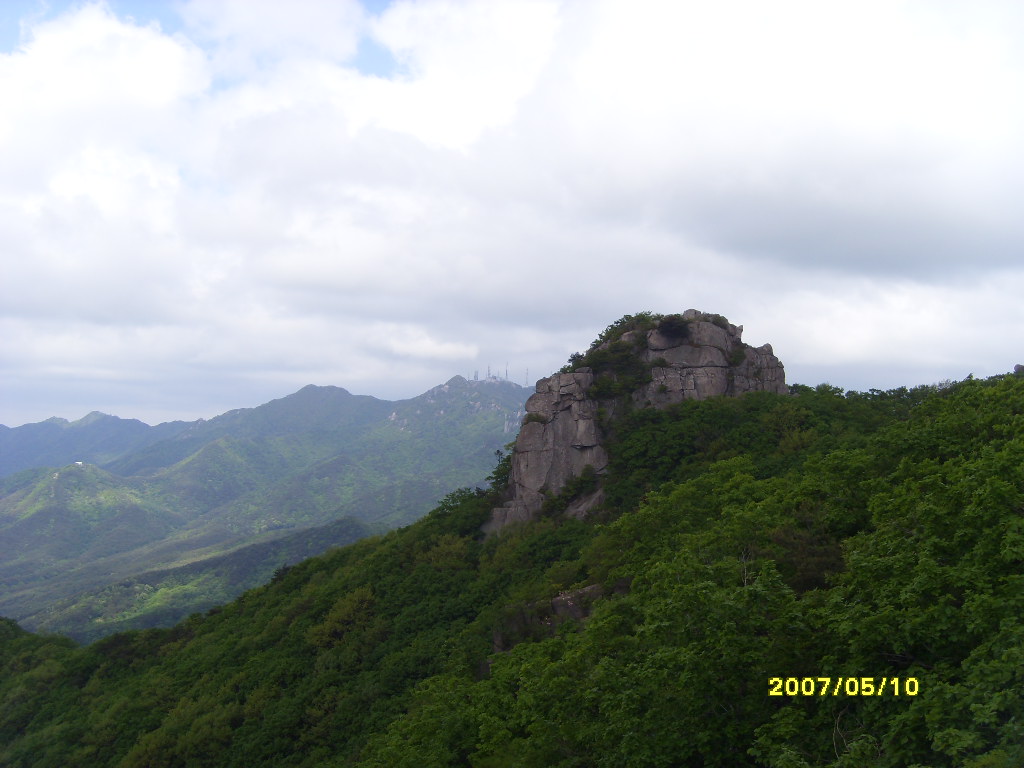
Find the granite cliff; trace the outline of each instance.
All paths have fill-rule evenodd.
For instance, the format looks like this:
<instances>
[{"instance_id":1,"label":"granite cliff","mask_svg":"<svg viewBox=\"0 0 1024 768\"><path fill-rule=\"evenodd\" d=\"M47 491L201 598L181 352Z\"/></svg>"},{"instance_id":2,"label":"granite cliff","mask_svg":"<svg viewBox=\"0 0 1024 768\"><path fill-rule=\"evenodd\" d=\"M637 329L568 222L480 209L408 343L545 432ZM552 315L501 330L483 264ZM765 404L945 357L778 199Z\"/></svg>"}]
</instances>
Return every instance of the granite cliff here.
<instances>
[{"instance_id":1,"label":"granite cliff","mask_svg":"<svg viewBox=\"0 0 1024 768\"><path fill-rule=\"evenodd\" d=\"M566 491L569 484L582 478L599 478L607 468L606 433L616 416L631 408L663 408L684 400L739 395L754 391L788 393L783 367L768 343L756 348L742 342L742 326L731 325L724 317L691 309L679 315L628 315L607 329L584 355L574 355L564 370L540 381L525 407L527 413L512 451L507 502L495 509L482 530L493 534L511 523L536 518L545 502ZM569 503L566 514L584 516L603 501L599 486L579 495Z\"/></svg>"}]
</instances>

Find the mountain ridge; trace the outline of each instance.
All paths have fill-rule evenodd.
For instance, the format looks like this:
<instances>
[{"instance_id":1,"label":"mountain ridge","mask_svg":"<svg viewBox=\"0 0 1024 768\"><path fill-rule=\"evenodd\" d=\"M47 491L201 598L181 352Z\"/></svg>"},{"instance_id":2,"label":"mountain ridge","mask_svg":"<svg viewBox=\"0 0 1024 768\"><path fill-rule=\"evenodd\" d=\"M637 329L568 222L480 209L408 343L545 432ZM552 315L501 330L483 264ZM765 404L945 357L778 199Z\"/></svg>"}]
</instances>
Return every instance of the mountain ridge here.
<instances>
[{"instance_id":1,"label":"mountain ridge","mask_svg":"<svg viewBox=\"0 0 1024 768\"><path fill-rule=\"evenodd\" d=\"M245 546L271 542L302 530L322 528L343 517L361 525L365 535L416 520L453 488L484 482L495 457L518 425L527 390L511 382L472 382L455 377L405 401L386 401L334 387L309 386L255 408L235 409L208 420L176 424L155 440L139 439L139 423L101 415L86 416L74 427L43 423L44 431L90 435L70 447L57 443L53 454L68 459L59 467L23 469L0 479L0 535L8 546L0 554L0 612L34 626L90 639L100 624L77 625L89 605L106 627L123 626L104 609L100 596L109 585L158 569L175 568L192 558L210 559ZM192 611L179 602L178 619ZM35 441L35 457L47 447ZM256 583L238 579L239 589ZM58 602L69 607L61 612L52 607ZM144 616L136 626L150 626ZM33 439L36 425L26 431Z\"/></svg>"},{"instance_id":2,"label":"mountain ridge","mask_svg":"<svg viewBox=\"0 0 1024 768\"><path fill-rule=\"evenodd\" d=\"M345 388L333 385L305 385L294 392L257 406L232 409L209 419L201 418L190 421L175 420L152 425L135 418L125 418L95 410L74 421L57 416L12 427L0 424L0 479L23 469L46 466L62 466L79 460L99 465L111 464L123 453L138 451L152 444L186 433L195 440L197 433L212 434L242 420L256 416L287 430L289 424L275 418L275 412L285 412L293 429L296 410L285 407L298 402L323 406L349 401L362 404L379 404L381 411L388 406L417 401L444 387L467 385L505 384L526 391L520 385L494 377L473 382L457 374L443 384L437 385L414 397L395 400L385 400L369 395L355 395ZM68 437L76 432L85 433L82 440L69 445ZM107 429L95 435L97 425L115 426L116 434ZM304 414L308 420L316 420L315 412Z\"/></svg>"},{"instance_id":3,"label":"mountain ridge","mask_svg":"<svg viewBox=\"0 0 1024 768\"><path fill-rule=\"evenodd\" d=\"M79 648L63 638L30 634L0 619L0 764L14 768L218 766L256 768L376 768L429 765L481 768L669 768L686 765L726 768L908 768L1015 768L1024 763L1024 589L1024 376L1006 376L888 391L846 392L826 384L677 402L664 408L620 408L604 426L608 465L601 481L606 500L583 518L565 513L580 485L572 481L532 516L485 537L480 530L508 490L512 457L500 459L485 488L454 491L426 516L407 526L304 560L231 602L164 629L123 632ZM598 390L627 402L644 375L628 364Z\"/></svg>"}]
</instances>

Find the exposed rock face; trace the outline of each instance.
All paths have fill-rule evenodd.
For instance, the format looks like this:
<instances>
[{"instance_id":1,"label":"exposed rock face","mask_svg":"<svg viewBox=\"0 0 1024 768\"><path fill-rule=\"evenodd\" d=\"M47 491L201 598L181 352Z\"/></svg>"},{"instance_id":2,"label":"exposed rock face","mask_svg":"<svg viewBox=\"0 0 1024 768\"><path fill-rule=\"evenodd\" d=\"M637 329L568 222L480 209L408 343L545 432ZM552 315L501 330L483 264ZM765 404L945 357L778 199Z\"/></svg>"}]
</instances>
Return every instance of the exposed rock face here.
<instances>
[{"instance_id":1,"label":"exposed rock face","mask_svg":"<svg viewBox=\"0 0 1024 768\"><path fill-rule=\"evenodd\" d=\"M626 404L620 399L596 399L591 392L596 376L592 368L582 367L568 373L559 373L537 382L536 393L526 401L526 417L513 450L510 480L510 500L492 511L492 518L482 527L485 533L495 532L509 524L535 518L545 500L561 492L572 479L580 477L589 465L598 476L605 472L608 463L598 411L600 407L608 419ZM754 349L741 341L742 327L729 324L721 318L691 309L681 315L686 326L624 333L614 344L630 343L639 362L650 376L627 396L635 407L664 407L689 399L739 395L753 391L788 393L782 363L775 357L769 344ZM603 501L599 490L572 502L565 514L583 516ZM595 349L608 349L610 341Z\"/></svg>"},{"instance_id":2,"label":"exposed rock face","mask_svg":"<svg viewBox=\"0 0 1024 768\"><path fill-rule=\"evenodd\" d=\"M601 444L600 431L597 418L599 403L585 395L595 376L586 368L569 373L560 373L537 382L536 393L526 401L526 420L520 429L514 448L510 481L513 498L492 513L492 520L483 528L487 532L500 529L509 523L530 520L540 509L547 494L557 494L571 478L580 476L588 464L598 472L605 471L609 458Z\"/></svg>"},{"instance_id":3,"label":"exposed rock face","mask_svg":"<svg viewBox=\"0 0 1024 768\"><path fill-rule=\"evenodd\" d=\"M633 400L639 405L662 407L688 399L705 399L712 396L737 395L753 391L788 392L782 363L775 357L770 343L754 349L741 341L742 326L729 325L726 330L708 321L696 320L690 323L688 335L685 339L671 338L656 330L647 333L647 349L643 354L645 361L652 365L652 381L634 395ZM668 366L657 366L655 362L667 362ZM697 311L689 309L684 318Z\"/></svg>"}]
</instances>

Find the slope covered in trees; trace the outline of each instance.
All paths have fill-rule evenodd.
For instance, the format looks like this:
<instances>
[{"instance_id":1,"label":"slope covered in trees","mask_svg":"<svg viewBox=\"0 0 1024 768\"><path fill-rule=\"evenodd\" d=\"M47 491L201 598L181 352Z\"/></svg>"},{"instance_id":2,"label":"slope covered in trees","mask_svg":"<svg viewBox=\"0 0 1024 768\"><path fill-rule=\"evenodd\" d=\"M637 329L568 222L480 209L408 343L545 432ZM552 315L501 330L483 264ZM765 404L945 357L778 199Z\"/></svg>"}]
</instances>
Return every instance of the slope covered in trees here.
<instances>
[{"instance_id":1,"label":"slope covered in trees","mask_svg":"<svg viewBox=\"0 0 1024 768\"><path fill-rule=\"evenodd\" d=\"M414 398L392 402L354 395L340 388L311 386L257 408L234 410L210 420L153 427L97 414L72 424L55 420L0 432L0 452L8 465L49 458L75 456L73 464L24 469L0 480L0 613L35 631L67 633L79 640L92 640L121 629L169 626L193 613L224 602L265 581L278 566L420 518L453 488L483 481L493 464L494 454L513 437L527 389L503 380L472 382L457 377ZM103 467L88 461L103 456Z\"/></svg>"},{"instance_id":2,"label":"slope covered in trees","mask_svg":"<svg viewBox=\"0 0 1024 768\"><path fill-rule=\"evenodd\" d=\"M1020 766L1024 756L1024 377L1006 376L910 390L845 394L829 386L681 404L663 411L635 411L613 426L605 508L586 521L565 518L553 504L541 518L484 538L479 532L507 477L507 462L498 463L487 490L455 492L422 521L303 562L228 605L168 629L119 634L85 647L0 624L0 764L11 766L769 766L776 768L872 766Z\"/></svg>"}]
</instances>

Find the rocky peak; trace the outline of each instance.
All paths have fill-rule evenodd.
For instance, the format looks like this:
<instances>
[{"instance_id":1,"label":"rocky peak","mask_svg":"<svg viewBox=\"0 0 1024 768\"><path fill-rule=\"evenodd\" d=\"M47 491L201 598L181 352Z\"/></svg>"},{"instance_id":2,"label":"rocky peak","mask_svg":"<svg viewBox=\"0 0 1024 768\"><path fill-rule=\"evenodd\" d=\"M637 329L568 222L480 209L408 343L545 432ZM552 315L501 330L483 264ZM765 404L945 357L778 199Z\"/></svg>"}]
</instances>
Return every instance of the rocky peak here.
<instances>
[{"instance_id":1,"label":"rocky peak","mask_svg":"<svg viewBox=\"0 0 1024 768\"><path fill-rule=\"evenodd\" d=\"M535 393L525 402L526 415L516 441L511 460L508 501L496 509L482 530L490 534L513 522L536 518L545 501L565 491L569 483L592 474L600 478L609 464L603 425L628 408L661 408L690 399L741 395L755 390L787 394L783 366L768 343L756 348L742 342L742 326L731 325L724 317L691 309L681 314L664 316L645 314L626 317L609 327L585 354L572 356L569 366L553 376L538 381ZM600 489L582 495L570 504L565 514L584 516L603 501Z\"/></svg>"}]
</instances>

